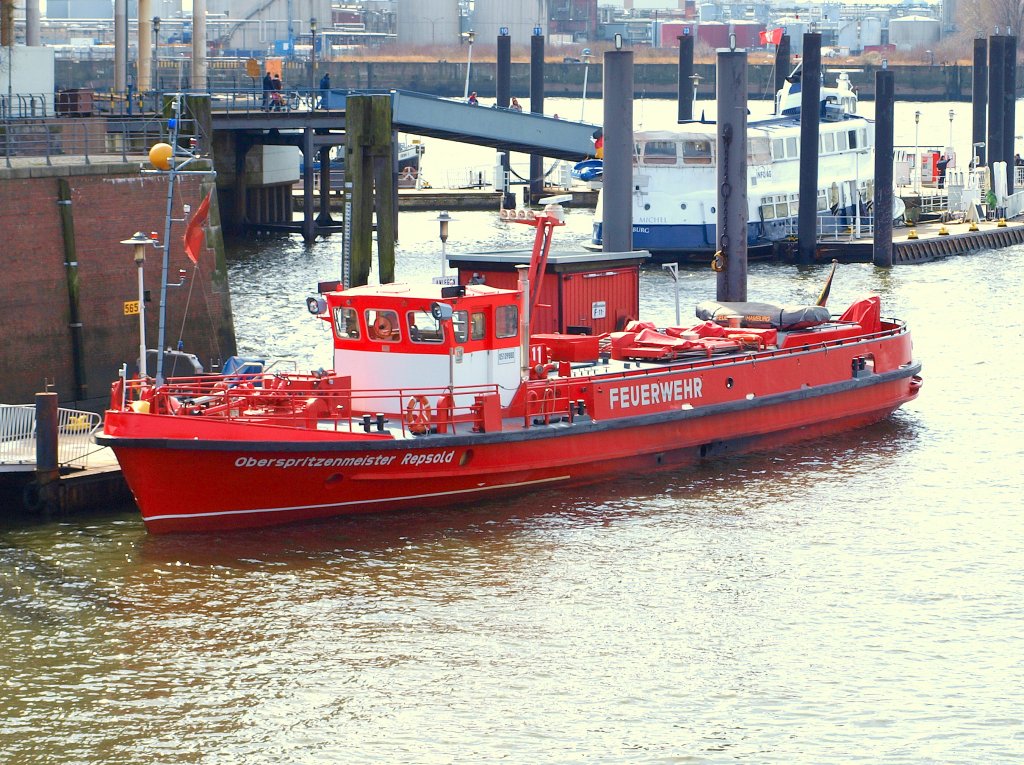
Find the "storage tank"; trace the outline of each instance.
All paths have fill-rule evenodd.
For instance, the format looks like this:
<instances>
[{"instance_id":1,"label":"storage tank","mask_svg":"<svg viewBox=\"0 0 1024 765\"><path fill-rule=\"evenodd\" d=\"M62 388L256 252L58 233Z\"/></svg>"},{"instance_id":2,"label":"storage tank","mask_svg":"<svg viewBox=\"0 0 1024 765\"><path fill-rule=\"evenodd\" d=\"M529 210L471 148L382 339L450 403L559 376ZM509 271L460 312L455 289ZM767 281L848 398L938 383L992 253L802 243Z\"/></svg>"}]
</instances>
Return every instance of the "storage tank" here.
<instances>
[{"instance_id":1,"label":"storage tank","mask_svg":"<svg viewBox=\"0 0 1024 765\"><path fill-rule=\"evenodd\" d=\"M934 45L940 38L940 22L936 19L923 16L908 16L889 20L889 42L896 46L898 50L910 50L921 47Z\"/></svg>"},{"instance_id":2,"label":"storage tank","mask_svg":"<svg viewBox=\"0 0 1024 765\"><path fill-rule=\"evenodd\" d=\"M263 51L278 41L286 41L288 37L288 12L292 3L286 0L207 0L207 38L209 43L227 51ZM293 17L292 32L297 39L309 35L309 18L317 18L319 30L328 29L332 23L331 0L311 0L304 4L304 11L301 17ZM186 12L186 18L191 19L191 12Z\"/></svg>"},{"instance_id":3,"label":"storage tank","mask_svg":"<svg viewBox=\"0 0 1024 765\"><path fill-rule=\"evenodd\" d=\"M701 23L721 21L722 16L720 7L717 4L708 3L700 5L699 9L699 19Z\"/></svg>"},{"instance_id":4,"label":"storage tank","mask_svg":"<svg viewBox=\"0 0 1024 765\"><path fill-rule=\"evenodd\" d=\"M882 44L882 21L879 17L869 16L862 19L861 28L861 46L877 46Z\"/></svg>"},{"instance_id":5,"label":"storage tank","mask_svg":"<svg viewBox=\"0 0 1024 765\"><path fill-rule=\"evenodd\" d=\"M776 28L780 27L784 29L784 33L790 37L791 49L791 53L795 55L802 55L803 35L809 31L809 23L794 17L782 17L777 19L771 24L772 28Z\"/></svg>"},{"instance_id":6,"label":"storage tank","mask_svg":"<svg viewBox=\"0 0 1024 765\"><path fill-rule=\"evenodd\" d=\"M495 41L502 27L508 28L512 45L528 45L535 27L540 27L544 35L548 35L548 0L476 0L471 20L471 27L475 33L477 40L489 44Z\"/></svg>"},{"instance_id":7,"label":"storage tank","mask_svg":"<svg viewBox=\"0 0 1024 765\"><path fill-rule=\"evenodd\" d=\"M411 47L435 45L454 45L460 42L459 9L458 0L398 0L396 10L396 23L398 44L404 47Z\"/></svg>"}]
</instances>

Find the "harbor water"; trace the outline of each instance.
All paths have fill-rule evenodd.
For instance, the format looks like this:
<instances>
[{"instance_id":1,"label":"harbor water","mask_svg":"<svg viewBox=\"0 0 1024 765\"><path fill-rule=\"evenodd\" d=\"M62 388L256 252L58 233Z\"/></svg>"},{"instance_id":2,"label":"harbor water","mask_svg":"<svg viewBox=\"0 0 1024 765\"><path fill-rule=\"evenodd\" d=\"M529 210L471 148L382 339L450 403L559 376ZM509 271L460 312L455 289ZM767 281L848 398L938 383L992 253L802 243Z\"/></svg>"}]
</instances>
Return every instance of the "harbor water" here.
<instances>
[{"instance_id":1,"label":"harbor water","mask_svg":"<svg viewBox=\"0 0 1024 765\"><path fill-rule=\"evenodd\" d=\"M1021 637L1024 428L1024 320L1014 306L1024 291L1024 247L883 270L865 264L839 267L829 304L836 311L867 291L881 294L884 313L910 322L925 381L920 397L880 424L835 438L577 489L553 489L453 510L404 512L210 536L148 536L131 507L88 517L0 527L0 763L42 763L542 763L1012 763L1024 760L1024 641ZM239 352L262 355L302 369L330 366L329 333L303 306L318 281L339 276L340 236L305 247L297 236L235 245L228 256ZM750 299L813 303L828 268L753 263L750 269ZM448 252L528 247L533 229L499 222L494 212L459 212L451 225ZM437 213L401 213L398 278L427 278L440 273ZM643 317L662 324L675 322L673 283L660 267L648 266L641 277ZM683 323L694 322L693 305L714 295L715 276L708 267L679 272ZM590 237L590 211L570 211L555 247L571 249ZM423 165L430 169L448 149L430 144ZM921 105L942 117L951 105Z\"/></svg>"}]
</instances>

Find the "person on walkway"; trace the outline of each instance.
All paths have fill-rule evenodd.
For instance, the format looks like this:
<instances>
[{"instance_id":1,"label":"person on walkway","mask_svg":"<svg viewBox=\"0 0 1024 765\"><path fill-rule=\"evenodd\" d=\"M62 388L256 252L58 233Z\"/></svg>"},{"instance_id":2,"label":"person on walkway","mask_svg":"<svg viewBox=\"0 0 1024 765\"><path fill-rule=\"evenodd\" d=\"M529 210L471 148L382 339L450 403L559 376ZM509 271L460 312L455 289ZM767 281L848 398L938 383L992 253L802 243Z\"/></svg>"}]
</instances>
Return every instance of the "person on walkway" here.
<instances>
[{"instance_id":1,"label":"person on walkway","mask_svg":"<svg viewBox=\"0 0 1024 765\"><path fill-rule=\"evenodd\" d=\"M515 97L513 97L509 108L514 111L522 112L522 107L518 101Z\"/></svg>"},{"instance_id":2,"label":"person on walkway","mask_svg":"<svg viewBox=\"0 0 1024 765\"><path fill-rule=\"evenodd\" d=\"M946 171L948 163L949 162L945 155L941 155L940 158L936 164L938 175L937 187L941 189L945 187L945 183Z\"/></svg>"},{"instance_id":3,"label":"person on walkway","mask_svg":"<svg viewBox=\"0 0 1024 765\"><path fill-rule=\"evenodd\" d=\"M272 95L273 109L280 110L284 108L283 92L282 94L283 84L280 75L275 73L273 76L272 85Z\"/></svg>"},{"instance_id":4,"label":"person on walkway","mask_svg":"<svg viewBox=\"0 0 1024 765\"><path fill-rule=\"evenodd\" d=\"M476 106L479 105L477 97L477 93L475 92L471 92L468 98L468 104Z\"/></svg>"},{"instance_id":5,"label":"person on walkway","mask_svg":"<svg viewBox=\"0 0 1024 765\"><path fill-rule=\"evenodd\" d=\"M986 197L986 218L991 221L994 217L996 212L997 199L994 190L990 187L987 192Z\"/></svg>"},{"instance_id":6,"label":"person on walkway","mask_svg":"<svg viewBox=\"0 0 1024 765\"><path fill-rule=\"evenodd\" d=\"M328 92L331 86L329 72L324 72L319 84L320 94L320 99L318 107L323 109L327 108Z\"/></svg>"},{"instance_id":7,"label":"person on walkway","mask_svg":"<svg viewBox=\"0 0 1024 765\"><path fill-rule=\"evenodd\" d=\"M273 81L270 73L268 70L262 80L262 105L264 111L268 110L270 105L271 95L273 88Z\"/></svg>"}]
</instances>

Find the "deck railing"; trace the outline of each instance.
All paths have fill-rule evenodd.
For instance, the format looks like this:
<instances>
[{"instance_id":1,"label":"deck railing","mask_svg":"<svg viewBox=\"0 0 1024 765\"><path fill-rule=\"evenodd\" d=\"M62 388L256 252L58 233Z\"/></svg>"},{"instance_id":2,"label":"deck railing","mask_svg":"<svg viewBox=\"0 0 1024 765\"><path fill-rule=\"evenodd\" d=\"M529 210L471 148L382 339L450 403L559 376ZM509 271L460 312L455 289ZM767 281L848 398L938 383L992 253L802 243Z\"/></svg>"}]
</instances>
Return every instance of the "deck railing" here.
<instances>
[{"instance_id":1,"label":"deck railing","mask_svg":"<svg viewBox=\"0 0 1024 765\"><path fill-rule=\"evenodd\" d=\"M36 410L34 405L0 405L0 470L8 470L15 466L34 466L36 459ZM58 463L62 466L85 468L89 466L89 455L99 450L92 440L93 433L100 427L101 419L98 414L60 407L58 411Z\"/></svg>"}]
</instances>

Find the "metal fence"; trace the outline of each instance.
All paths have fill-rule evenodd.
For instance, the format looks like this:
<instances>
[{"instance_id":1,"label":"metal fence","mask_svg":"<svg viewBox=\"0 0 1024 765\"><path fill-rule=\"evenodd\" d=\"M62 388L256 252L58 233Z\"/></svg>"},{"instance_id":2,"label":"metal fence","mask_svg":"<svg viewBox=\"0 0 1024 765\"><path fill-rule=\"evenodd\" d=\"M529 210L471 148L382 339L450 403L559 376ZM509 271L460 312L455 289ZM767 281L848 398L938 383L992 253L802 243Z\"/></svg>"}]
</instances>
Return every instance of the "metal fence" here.
<instances>
[{"instance_id":1,"label":"metal fence","mask_svg":"<svg viewBox=\"0 0 1024 765\"><path fill-rule=\"evenodd\" d=\"M38 158L50 166L60 157L75 158L87 164L101 158L119 157L124 162L131 156L146 155L154 143L170 140L166 121L152 116L131 117L87 117L72 119L53 118L6 120L0 121L0 153L7 167L11 167L13 158Z\"/></svg>"},{"instance_id":2,"label":"metal fence","mask_svg":"<svg viewBox=\"0 0 1024 765\"><path fill-rule=\"evenodd\" d=\"M5 471L30 468L36 461L36 410L34 405L12 405L0 404L0 471ZM91 438L101 425L101 418L98 414L60 407L58 411L58 461L61 466L84 468L89 467L89 456L100 450Z\"/></svg>"}]
</instances>

